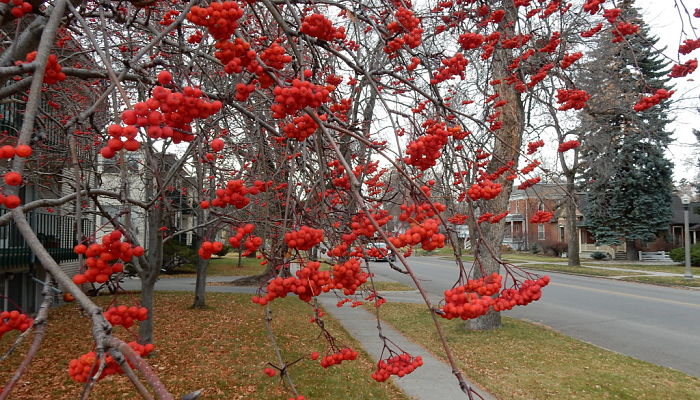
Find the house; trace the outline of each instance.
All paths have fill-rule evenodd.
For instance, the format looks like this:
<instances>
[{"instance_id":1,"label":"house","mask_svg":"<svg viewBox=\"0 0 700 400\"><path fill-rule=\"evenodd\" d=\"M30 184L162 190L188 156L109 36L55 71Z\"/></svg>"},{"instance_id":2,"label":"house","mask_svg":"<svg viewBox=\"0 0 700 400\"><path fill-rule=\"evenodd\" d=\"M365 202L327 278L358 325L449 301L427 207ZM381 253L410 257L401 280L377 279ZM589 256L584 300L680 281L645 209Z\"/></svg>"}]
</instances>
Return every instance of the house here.
<instances>
[{"instance_id":1,"label":"house","mask_svg":"<svg viewBox=\"0 0 700 400\"><path fill-rule=\"evenodd\" d=\"M668 234L665 241L671 248L683 247L685 245L684 222L684 207L679 196L673 195L671 205L672 215ZM697 243L700 238L700 202L691 202L689 205L689 222L690 240L691 244Z\"/></svg>"},{"instance_id":2,"label":"house","mask_svg":"<svg viewBox=\"0 0 700 400\"><path fill-rule=\"evenodd\" d=\"M543 243L563 242L569 239L564 220L556 219L556 213L564 199L565 193L562 185L555 183L542 183L524 190L514 189L510 195L508 213L505 219L506 226L503 244L516 250L529 251L535 246L542 247ZM535 213L540 210L554 212L555 218L550 223L538 224L529 221Z\"/></svg>"}]
</instances>

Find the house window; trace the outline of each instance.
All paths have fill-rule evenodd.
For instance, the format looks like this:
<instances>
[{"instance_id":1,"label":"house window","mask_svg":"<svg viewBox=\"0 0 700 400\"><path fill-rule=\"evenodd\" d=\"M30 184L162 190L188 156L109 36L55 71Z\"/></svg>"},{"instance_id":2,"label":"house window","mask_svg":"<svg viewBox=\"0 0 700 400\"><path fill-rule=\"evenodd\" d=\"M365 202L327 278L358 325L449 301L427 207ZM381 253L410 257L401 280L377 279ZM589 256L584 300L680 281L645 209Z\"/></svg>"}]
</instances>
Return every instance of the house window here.
<instances>
[{"instance_id":1,"label":"house window","mask_svg":"<svg viewBox=\"0 0 700 400\"><path fill-rule=\"evenodd\" d=\"M559 240L562 242L566 241L565 240L565 228L562 226L560 226L559 229L559 236L560 236Z\"/></svg>"},{"instance_id":2,"label":"house window","mask_svg":"<svg viewBox=\"0 0 700 400\"><path fill-rule=\"evenodd\" d=\"M544 224L538 224L538 240L545 240L545 229Z\"/></svg>"},{"instance_id":3,"label":"house window","mask_svg":"<svg viewBox=\"0 0 700 400\"><path fill-rule=\"evenodd\" d=\"M515 204L515 209L514 213L519 214L520 212L519 202L516 201Z\"/></svg>"}]
</instances>

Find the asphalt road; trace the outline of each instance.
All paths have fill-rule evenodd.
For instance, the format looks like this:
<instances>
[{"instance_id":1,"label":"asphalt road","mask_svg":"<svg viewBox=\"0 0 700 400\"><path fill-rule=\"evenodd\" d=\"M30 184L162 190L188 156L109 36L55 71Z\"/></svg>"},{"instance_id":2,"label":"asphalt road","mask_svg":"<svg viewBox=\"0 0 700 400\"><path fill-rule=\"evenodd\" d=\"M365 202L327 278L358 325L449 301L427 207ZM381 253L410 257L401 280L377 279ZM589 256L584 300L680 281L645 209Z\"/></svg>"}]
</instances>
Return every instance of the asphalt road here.
<instances>
[{"instance_id":1,"label":"asphalt road","mask_svg":"<svg viewBox=\"0 0 700 400\"><path fill-rule=\"evenodd\" d=\"M619 353L682 371L700 378L700 291L678 289L606 279L551 273L547 273L553 281L545 288L541 299L524 307L518 307L504 314L514 317L541 323L567 335ZM411 265L431 297L436 300L440 298L444 290L451 287L457 278L457 269L454 262L433 257L410 257ZM409 284L410 278L390 269L388 263L374 262L371 266L378 279L385 278Z\"/></svg>"}]
</instances>

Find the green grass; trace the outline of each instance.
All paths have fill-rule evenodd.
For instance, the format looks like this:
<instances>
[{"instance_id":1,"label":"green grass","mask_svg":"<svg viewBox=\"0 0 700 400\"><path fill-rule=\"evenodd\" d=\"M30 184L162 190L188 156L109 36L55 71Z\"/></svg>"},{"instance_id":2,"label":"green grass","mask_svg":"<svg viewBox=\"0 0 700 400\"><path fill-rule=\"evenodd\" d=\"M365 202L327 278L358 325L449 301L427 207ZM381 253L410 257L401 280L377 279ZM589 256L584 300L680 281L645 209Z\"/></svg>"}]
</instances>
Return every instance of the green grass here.
<instances>
[{"instance_id":1,"label":"green grass","mask_svg":"<svg viewBox=\"0 0 700 400\"><path fill-rule=\"evenodd\" d=\"M375 290L380 291L411 291L416 289L398 282L388 281L382 281L374 280L374 286ZM370 285L369 281L363 285L362 284L362 288L367 290L371 289L371 285Z\"/></svg>"},{"instance_id":2,"label":"green grass","mask_svg":"<svg viewBox=\"0 0 700 400\"><path fill-rule=\"evenodd\" d=\"M511 262L517 263L517 261L531 261L544 263L549 262L565 262L568 260L566 258L541 255L534 254L523 252L516 252L512 253L504 253L500 256L505 260Z\"/></svg>"},{"instance_id":3,"label":"green grass","mask_svg":"<svg viewBox=\"0 0 700 400\"><path fill-rule=\"evenodd\" d=\"M696 279L690 280L686 280L682 277L654 276L642 276L636 277L622 278L623 280L662 285L674 286L687 287L700 287L700 277L694 275Z\"/></svg>"},{"instance_id":4,"label":"green grass","mask_svg":"<svg viewBox=\"0 0 700 400\"><path fill-rule=\"evenodd\" d=\"M147 361L176 398L197 389L204 389L201 399L246 399L285 400L291 397L280 383L279 375L270 378L262 373L269 363L278 364L265 327L264 308L252 303L248 294L207 293L208 310L191 310L192 293L157 293L155 303L155 352ZM406 398L394 385L374 382L370 376L375 366L367 354L359 350L359 344L346 333L331 316L323 317L327 327L339 346L349 346L361 352L358 359L325 369L307 357L314 350L325 356L328 346L315 325L309 323L314 310L296 298L276 299L271 306L273 314L272 324L285 361L304 358L289 369L300 393L310 399L368 399L397 400ZM93 349L88 320L73 304L52 310L43 347L15 389L12 398L27 400L49 399L58 400L79 398L83 385L72 381L66 372L69 360ZM125 376L112 375L97 383L90 399L134 399L139 398ZM29 340L25 340L22 348L1 364L0 382L6 382L20 362ZM17 335L7 333L0 341L0 349L6 349ZM114 333L127 340L134 339L120 327ZM106 296L96 300L101 304L109 304L111 297ZM131 305L134 301L124 296L118 301Z\"/></svg>"},{"instance_id":5,"label":"green grass","mask_svg":"<svg viewBox=\"0 0 700 400\"><path fill-rule=\"evenodd\" d=\"M680 265L665 265L643 264L608 264L602 263L597 265L613 268L622 268L649 271L663 272L681 274L685 273L685 267ZM700 275L700 267L690 267L694 275Z\"/></svg>"},{"instance_id":6,"label":"green grass","mask_svg":"<svg viewBox=\"0 0 700 400\"><path fill-rule=\"evenodd\" d=\"M500 399L532 400L537 399L630 399L700 399L700 380L670 369L657 366L593 346L570 338L545 327L509 318L504 318L504 326L501 330L485 332L471 332L464 329L464 322L460 320L441 320L447 339L462 370L472 379ZM432 320L424 305L387 303L382 306L381 317L411 339L444 360L442 348L434 331Z\"/></svg>"},{"instance_id":7,"label":"green grass","mask_svg":"<svg viewBox=\"0 0 700 400\"><path fill-rule=\"evenodd\" d=\"M260 265L261 260L254 258L241 257L241 267L238 266L238 253L230 253L225 256L218 258L212 258L209 262L207 269L207 276L249 276L264 273L265 267ZM177 273L171 275L161 274L160 278L179 278L196 276L196 266L178 268Z\"/></svg>"},{"instance_id":8,"label":"green grass","mask_svg":"<svg viewBox=\"0 0 700 400\"><path fill-rule=\"evenodd\" d=\"M606 277L610 276L631 275L644 275L640 272L618 271L584 267L573 267L565 265L553 264L526 264L521 266L521 268L532 269L544 271L559 272L595 276L601 276Z\"/></svg>"}]
</instances>

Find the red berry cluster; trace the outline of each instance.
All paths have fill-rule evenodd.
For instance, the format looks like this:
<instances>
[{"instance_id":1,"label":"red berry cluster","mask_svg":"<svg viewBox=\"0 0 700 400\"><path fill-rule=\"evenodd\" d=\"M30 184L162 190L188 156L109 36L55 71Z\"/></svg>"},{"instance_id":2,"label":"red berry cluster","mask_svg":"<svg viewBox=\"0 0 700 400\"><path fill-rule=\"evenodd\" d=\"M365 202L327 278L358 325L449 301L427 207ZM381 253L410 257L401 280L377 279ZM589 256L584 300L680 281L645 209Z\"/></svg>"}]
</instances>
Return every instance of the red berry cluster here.
<instances>
[{"instance_id":1,"label":"red berry cluster","mask_svg":"<svg viewBox=\"0 0 700 400\"><path fill-rule=\"evenodd\" d=\"M244 237L249 234L253 232L255 228L255 224L247 224L242 227L236 230L235 235L231 236L228 240L232 247L239 248Z\"/></svg>"},{"instance_id":2,"label":"red berry cluster","mask_svg":"<svg viewBox=\"0 0 700 400\"><path fill-rule=\"evenodd\" d=\"M692 59L682 64L674 65L671 70L668 77L675 78L684 77L694 72L698 68L698 63L697 59Z\"/></svg>"},{"instance_id":3,"label":"red berry cluster","mask_svg":"<svg viewBox=\"0 0 700 400\"><path fill-rule=\"evenodd\" d=\"M140 147L140 143L135 139L138 133L136 126L130 125L123 127L117 124L113 124L108 127L107 131L111 138L107 141L107 145L100 150L100 154L105 158L110 159L114 157L118 151L124 149L127 151L137 151ZM122 142L122 137L126 139Z\"/></svg>"},{"instance_id":4,"label":"red berry cluster","mask_svg":"<svg viewBox=\"0 0 700 400\"><path fill-rule=\"evenodd\" d=\"M287 54L285 49L277 43L274 43L271 45L260 54L260 58L265 64L267 66L274 69L279 70L283 69L287 63L292 62L292 57Z\"/></svg>"},{"instance_id":5,"label":"red berry cluster","mask_svg":"<svg viewBox=\"0 0 700 400\"><path fill-rule=\"evenodd\" d=\"M426 133L414 141L410 142L406 150L407 157L404 160L406 164L412 165L423 171L437 164L437 160L441 155L441 150L447 143L450 132L446 127L445 123L429 120L422 124L427 128Z\"/></svg>"},{"instance_id":6,"label":"red berry cluster","mask_svg":"<svg viewBox=\"0 0 700 400\"><path fill-rule=\"evenodd\" d=\"M384 49L385 53L390 54L390 57L396 57L396 52L405 45L411 48L415 48L421 44L422 40L423 29L420 26L421 20L414 16L414 12L402 6L397 9L395 15L396 21L391 22L387 26L388 31L395 37L387 43Z\"/></svg>"},{"instance_id":7,"label":"red berry cluster","mask_svg":"<svg viewBox=\"0 0 700 400\"><path fill-rule=\"evenodd\" d=\"M16 18L20 18L29 13L33 10L32 4L27 1L21 0L0 0L0 4L1 3L7 4L12 3L13 6L10 11L11 15Z\"/></svg>"},{"instance_id":8,"label":"red berry cluster","mask_svg":"<svg viewBox=\"0 0 700 400\"><path fill-rule=\"evenodd\" d=\"M276 371L272 368L268 367L263 370L263 371L268 377L272 377L276 375Z\"/></svg>"},{"instance_id":9,"label":"red berry cluster","mask_svg":"<svg viewBox=\"0 0 700 400\"><path fill-rule=\"evenodd\" d=\"M553 216L553 213L548 211L538 210L530 219L531 224L532 223L545 223L550 222Z\"/></svg>"},{"instance_id":10,"label":"red berry cluster","mask_svg":"<svg viewBox=\"0 0 700 400\"><path fill-rule=\"evenodd\" d=\"M219 252L223 250L223 243L216 241L213 242L209 241L203 241L200 248L198 251L199 258L206 259L210 259L212 255Z\"/></svg>"},{"instance_id":11,"label":"red berry cluster","mask_svg":"<svg viewBox=\"0 0 700 400\"><path fill-rule=\"evenodd\" d=\"M21 204L21 200L18 196L14 195L10 195L6 196L4 194L0 193L0 204L4 205L5 207L9 209L13 209L17 207Z\"/></svg>"},{"instance_id":12,"label":"red berry cluster","mask_svg":"<svg viewBox=\"0 0 700 400\"><path fill-rule=\"evenodd\" d=\"M126 241L121 241L123 234L119 231L114 231L102 238L102 244L95 243L88 246L81 244L74 247L75 254L83 254L87 257L85 263L87 268L83 274L77 274L72 278L75 284L79 285L89 282L105 283L112 274L124 271L124 266L119 260L126 262L130 262L133 256L139 257L144 254L144 249L140 246L133 247L132 244Z\"/></svg>"},{"instance_id":13,"label":"red berry cluster","mask_svg":"<svg viewBox=\"0 0 700 400\"><path fill-rule=\"evenodd\" d=\"M127 329L134 325L135 321L143 321L147 319L148 311L145 307L138 307L134 306L128 307L124 305L114 307L110 307L104 314L105 317L112 326L122 326Z\"/></svg>"},{"instance_id":14,"label":"red berry cluster","mask_svg":"<svg viewBox=\"0 0 700 400\"><path fill-rule=\"evenodd\" d=\"M263 239L262 238L257 236L251 235L246 240L243 246L247 249L242 253L242 256L247 256L251 254L254 254L263 243Z\"/></svg>"},{"instance_id":15,"label":"red berry cluster","mask_svg":"<svg viewBox=\"0 0 700 400\"><path fill-rule=\"evenodd\" d=\"M313 296L331 290L328 286L331 282L330 271L320 271L320 263L312 261L305 264L303 268L296 272L297 277L291 277L283 278L279 276L273 279L268 283L266 296L262 297L256 296L252 298L253 302L261 305L265 305L277 298L284 298L290 293L296 294L302 301L309 302Z\"/></svg>"},{"instance_id":16,"label":"red berry cluster","mask_svg":"<svg viewBox=\"0 0 700 400\"><path fill-rule=\"evenodd\" d=\"M45 74L43 80L44 83L49 84L55 84L58 82L64 81L66 78L66 74L62 72L62 68L58 62L57 56L51 53L48 58L47 64L45 70ZM38 51L34 51L27 54L26 62L18 61L17 64L30 63L34 61ZM23 3L29 5L31 10L31 4L27 3ZM16 6L13 10L18 7Z\"/></svg>"},{"instance_id":17,"label":"red berry cluster","mask_svg":"<svg viewBox=\"0 0 700 400\"><path fill-rule=\"evenodd\" d=\"M360 258L352 258L343 263L334 265L333 270L333 277L329 287L331 289L342 289L345 295L350 295L354 294L358 287L365 283L369 277L369 274L361 270L360 262Z\"/></svg>"},{"instance_id":18,"label":"red berry cluster","mask_svg":"<svg viewBox=\"0 0 700 400\"><path fill-rule=\"evenodd\" d=\"M20 173L13 171L9 171L11 172L7 172L4 176L4 180L7 185L12 186L17 186L21 185L23 180L21 174L18 174Z\"/></svg>"},{"instance_id":19,"label":"red berry cluster","mask_svg":"<svg viewBox=\"0 0 700 400\"><path fill-rule=\"evenodd\" d=\"M230 74L242 72L244 68L249 72L262 75L263 71L262 67L257 61L256 57L257 53L252 49L250 44L241 38L236 38L233 42L229 41L221 41L214 43L217 50L214 55L218 59L224 64L224 71Z\"/></svg>"},{"instance_id":20,"label":"red berry cluster","mask_svg":"<svg viewBox=\"0 0 700 400\"><path fill-rule=\"evenodd\" d=\"M501 193L502 188L500 183L496 183L488 179L484 179L476 183L471 186L467 193L471 199L475 201L480 199L489 200L494 198Z\"/></svg>"},{"instance_id":21,"label":"red berry cluster","mask_svg":"<svg viewBox=\"0 0 700 400\"><path fill-rule=\"evenodd\" d=\"M82 355L76 359L72 359L69 364L69 374L74 381L84 383L90 378L91 372L95 373L97 370L96 366L97 358L97 354L92 351ZM98 380L100 380L110 375L123 373L121 368L111 355L106 355L106 364ZM153 344L140 345L136 342L129 342L128 345L143 358L152 352L154 348ZM127 360L132 369L134 364ZM96 369L93 371L93 366Z\"/></svg>"},{"instance_id":22,"label":"red berry cluster","mask_svg":"<svg viewBox=\"0 0 700 400\"><path fill-rule=\"evenodd\" d=\"M10 159L16 156L23 158L29 157L32 153L32 148L27 145L19 145L15 147L9 145L5 145L0 148L0 159Z\"/></svg>"},{"instance_id":23,"label":"red berry cluster","mask_svg":"<svg viewBox=\"0 0 700 400\"><path fill-rule=\"evenodd\" d=\"M323 230L313 228L306 226L302 226L299 230L285 233L285 240L289 248L301 250L309 250L323 240Z\"/></svg>"},{"instance_id":24,"label":"red berry cluster","mask_svg":"<svg viewBox=\"0 0 700 400\"><path fill-rule=\"evenodd\" d=\"M698 39L688 39L684 40L683 44L679 46L679 48L678 52L681 54L686 55L690 53L698 48L700 48L700 38Z\"/></svg>"},{"instance_id":25,"label":"red berry cluster","mask_svg":"<svg viewBox=\"0 0 700 400\"><path fill-rule=\"evenodd\" d=\"M357 237L362 236L369 238L375 237L376 229L367 215L363 212L353 215L350 226L352 230L352 235L347 237L348 243L352 243ZM385 225L394 217L389 214L388 210L380 209L373 212L371 210L370 214L380 227Z\"/></svg>"},{"instance_id":26,"label":"red berry cluster","mask_svg":"<svg viewBox=\"0 0 700 400\"><path fill-rule=\"evenodd\" d=\"M419 367L423 365L422 356L413 357L407 353L393 356L384 360L380 360L377 365L377 370L370 376L378 382L383 382L389 379L391 375L395 375L399 377L402 377L409 374Z\"/></svg>"},{"instance_id":27,"label":"red berry cluster","mask_svg":"<svg viewBox=\"0 0 700 400\"><path fill-rule=\"evenodd\" d=\"M577 140L571 140L560 143L558 147L558 152L565 152L569 150L574 149L580 146L580 142Z\"/></svg>"},{"instance_id":28,"label":"red berry cluster","mask_svg":"<svg viewBox=\"0 0 700 400\"><path fill-rule=\"evenodd\" d=\"M498 312L511 309L516 305L526 305L541 298L541 288L547 285L550 280L549 276L544 276L536 281L530 280L524 281L517 290L513 288L503 290L499 296L493 300L493 309Z\"/></svg>"},{"instance_id":29,"label":"red berry cluster","mask_svg":"<svg viewBox=\"0 0 700 400\"><path fill-rule=\"evenodd\" d=\"M530 155L535 153L539 148L544 146L545 144L543 140L536 140L538 141L533 141L528 143L527 148L528 146L527 154Z\"/></svg>"},{"instance_id":30,"label":"red berry cluster","mask_svg":"<svg viewBox=\"0 0 700 400\"><path fill-rule=\"evenodd\" d=\"M601 4L605 2L605 0L586 0L585 4L583 6L583 10L586 12L590 13L591 15L595 15L600 9Z\"/></svg>"},{"instance_id":31,"label":"red berry cluster","mask_svg":"<svg viewBox=\"0 0 700 400\"><path fill-rule=\"evenodd\" d=\"M305 114L294 118L292 122L283 127L283 131L286 137L295 139L299 141L302 141L316 132L318 125L311 115ZM327 119L325 114L318 117L323 120Z\"/></svg>"},{"instance_id":32,"label":"red berry cluster","mask_svg":"<svg viewBox=\"0 0 700 400\"><path fill-rule=\"evenodd\" d=\"M228 40L235 31L238 26L238 20L243 16L243 11L235 1L227 1L223 2L212 2L209 6L205 8L197 6L193 6L187 16L187 20L197 25L206 27L215 40Z\"/></svg>"},{"instance_id":33,"label":"red berry cluster","mask_svg":"<svg viewBox=\"0 0 700 400\"><path fill-rule=\"evenodd\" d=\"M6 333L13 330L17 330L23 332L30 328L33 322L33 319L24 314L17 311L4 311L0 313L0 339Z\"/></svg>"},{"instance_id":34,"label":"red berry cluster","mask_svg":"<svg viewBox=\"0 0 700 400\"><path fill-rule=\"evenodd\" d=\"M300 110L306 107L316 108L320 106L324 103L330 101L330 91L326 87L314 84L308 81L303 81L298 79L294 79L291 86L282 87L278 86L274 88L273 93L275 96L275 102L271 107L274 118L280 119L290 115L294 115Z\"/></svg>"},{"instance_id":35,"label":"red berry cluster","mask_svg":"<svg viewBox=\"0 0 700 400\"><path fill-rule=\"evenodd\" d=\"M236 94L235 96L236 100L241 102L246 101L249 97L255 90L255 86L252 82L248 84L240 83L236 85Z\"/></svg>"},{"instance_id":36,"label":"red berry cluster","mask_svg":"<svg viewBox=\"0 0 700 400\"><path fill-rule=\"evenodd\" d=\"M246 187L244 180L231 180L226 183L226 188L220 188L215 191L216 198L212 200L211 204L212 206L222 208L231 205L239 209L243 208L249 204L250 200L246 195L255 195L267 189L267 183L260 181L255 181L253 186Z\"/></svg>"},{"instance_id":37,"label":"red berry cluster","mask_svg":"<svg viewBox=\"0 0 700 400\"><path fill-rule=\"evenodd\" d=\"M660 103L662 100L667 99L675 92L674 90L668 91L665 89L659 89L651 96L645 96L638 102L633 106L634 110L638 112L646 110Z\"/></svg>"},{"instance_id":38,"label":"red berry cluster","mask_svg":"<svg viewBox=\"0 0 700 400\"><path fill-rule=\"evenodd\" d=\"M336 39L342 40L346 38L344 27L338 28L333 27L332 22L324 16L320 14L312 14L305 17L302 22L300 32L313 37L326 41L330 41Z\"/></svg>"},{"instance_id":39,"label":"red berry cluster","mask_svg":"<svg viewBox=\"0 0 700 400\"><path fill-rule=\"evenodd\" d=\"M225 145L224 141L220 138L215 138L210 142L210 146L213 152L217 152L222 151Z\"/></svg>"},{"instance_id":40,"label":"red berry cluster","mask_svg":"<svg viewBox=\"0 0 700 400\"><path fill-rule=\"evenodd\" d=\"M431 80L431 84L437 84L453 78L458 75L464 80L464 73L469 61L460 53L456 53L455 56L441 60L443 67L440 68Z\"/></svg>"},{"instance_id":41,"label":"red berry cluster","mask_svg":"<svg viewBox=\"0 0 700 400\"><path fill-rule=\"evenodd\" d=\"M558 103L564 103L557 109L563 111L572 109L579 110L585 107L586 103L591 97L585 90L568 89L557 89L557 99Z\"/></svg>"},{"instance_id":42,"label":"red berry cluster","mask_svg":"<svg viewBox=\"0 0 700 400\"><path fill-rule=\"evenodd\" d=\"M389 238L390 241L395 247L400 248L406 246L413 246L421 243L423 250L435 250L433 249L444 247L445 236L439 232L439 221L436 219L428 219L420 224L413 223L408 230L398 236Z\"/></svg>"},{"instance_id":43,"label":"red berry cluster","mask_svg":"<svg viewBox=\"0 0 700 400\"><path fill-rule=\"evenodd\" d=\"M566 69L583 56L583 52L574 52L576 53L569 54L565 54L560 64L561 69Z\"/></svg>"},{"instance_id":44,"label":"red berry cluster","mask_svg":"<svg viewBox=\"0 0 700 400\"><path fill-rule=\"evenodd\" d=\"M538 160L536 160L531 163L530 163L520 170L521 173L524 174L528 174L533 171L537 167L541 164Z\"/></svg>"},{"instance_id":45,"label":"red berry cluster","mask_svg":"<svg viewBox=\"0 0 700 400\"><path fill-rule=\"evenodd\" d=\"M462 49L468 50L478 48L484 41L484 36L478 33L466 32L468 33L461 34L458 39L458 42Z\"/></svg>"},{"instance_id":46,"label":"red berry cluster","mask_svg":"<svg viewBox=\"0 0 700 400\"><path fill-rule=\"evenodd\" d=\"M533 186L541 181L541 177L537 177L533 178L527 179L517 186L517 189L522 190L524 190L528 188Z\"/></svg>"},{"instance_id":47,"label":"red berry cluster","mask_svg":"<svg viewBox=\"0 0 700 400\"><path fill-rule=\"evenodd\" d=\"M327 368L333 365L339 364L344 361L356 360L358 353L350 348L344 348L330 355L325 356L321 359L320 363L323 368Z\"/></svg>"},{"instance_id":48,"label":"red berry cluster","mask_svg":"<svg viewBox=\"0 0 700 400\"><path fill-rule=\"evenodd\" d=\"M639 30L639 26L628 22L619 22L615 27L615 28L612 32L615 37L612 41L614 43L618 43L623 41L625 36L637 33Z\"/></svg>"}]
</instances>

